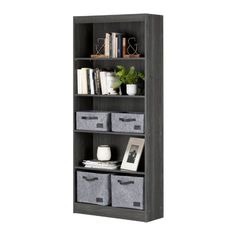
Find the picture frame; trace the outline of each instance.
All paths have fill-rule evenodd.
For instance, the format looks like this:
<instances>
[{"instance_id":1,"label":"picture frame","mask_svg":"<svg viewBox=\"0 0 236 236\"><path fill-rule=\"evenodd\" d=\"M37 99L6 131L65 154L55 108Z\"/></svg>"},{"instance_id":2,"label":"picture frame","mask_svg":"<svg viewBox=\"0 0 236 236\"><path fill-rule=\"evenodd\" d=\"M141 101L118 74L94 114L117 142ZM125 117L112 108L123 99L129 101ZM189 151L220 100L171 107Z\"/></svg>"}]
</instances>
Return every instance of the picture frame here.
<instances>
[{"instance_id":1,"label":"picture frame","mask_svg":"<svg viewBox=\"0 0 236 236\"><path fill-rule=\"evenodd\" d=\"M129 170L133 171L137 171L139 163L142 153L145 141L145 139L139 138L132 138L134 137L130 138L125 152L121 166L121 169Z\"/></svg>"}]
</instances>

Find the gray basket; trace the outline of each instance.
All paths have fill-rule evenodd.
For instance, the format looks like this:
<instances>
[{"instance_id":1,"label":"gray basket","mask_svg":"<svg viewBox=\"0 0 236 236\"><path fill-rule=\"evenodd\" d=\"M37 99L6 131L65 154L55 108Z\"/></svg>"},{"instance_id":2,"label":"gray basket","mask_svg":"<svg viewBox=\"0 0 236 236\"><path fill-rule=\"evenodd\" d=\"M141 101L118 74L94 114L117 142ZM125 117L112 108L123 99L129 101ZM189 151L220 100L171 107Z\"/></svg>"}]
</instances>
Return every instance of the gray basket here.
<instances>
[{"instance_id":1,"label":"gray basket","mask_svg":"<svg viewBox=\"0 0 236 236\"><path fill-rule=\"evenodd\" d=\"M82 112L76 112L76 129L80 130L84 130L103 131L110 131L110 113L108 112L90 112L88 111L84 112L80 111Z\"/></svg>"},{"instance_id":2,"label":"gray basket","mask_svg":"<svg viewBox=\"0 0 236 236\"><path fill-rule=\"evenodd\" d=\"M121 176L116 175L112 175L111 177L112 193L112 206L114 207L118 207L131 208L144 210L144 178L142 177Z\"/></svg>"},{"instance_id":3,"label":"gray basket","mask_svg":"<svg viewBox=\"0 0 236 236\"><path fill-rule=\"evenodd\" d=\"M77 201L80 202L89 203L106 206L110 204L110 191L111 193L110 186L110 174L101 174L86 172L77 171Z\"/></svg>"},{"instance_id":4,"label":"gray basket","mask_svg":"<svg viewBox=\"0 0 236 236\"><path fill-rule=\"evenodd\" d=\"M142 113L113 113L111 114L112 126L112 131L115 132L125 132L140 133L144 133L144 114Z\"/></svg>"}]
</instances>

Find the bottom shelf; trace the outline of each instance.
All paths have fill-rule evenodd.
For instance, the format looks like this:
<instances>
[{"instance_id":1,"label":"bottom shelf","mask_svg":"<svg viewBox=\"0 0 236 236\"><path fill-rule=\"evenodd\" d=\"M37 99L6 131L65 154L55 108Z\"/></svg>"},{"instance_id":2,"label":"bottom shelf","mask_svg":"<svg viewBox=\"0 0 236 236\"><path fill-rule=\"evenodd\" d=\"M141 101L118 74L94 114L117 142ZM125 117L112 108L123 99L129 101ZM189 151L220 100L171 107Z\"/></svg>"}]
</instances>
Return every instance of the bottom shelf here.
<instances>
[{"instance_id":1,"label":"bottom shelf","mask_svg":"<svg viewBox=\"0 0 236 236\"><path fill-rule=\"evenodd\" d=\"M109 217L126 219L130 220L143 221L147 221L145 215L145 211L141 210L132 209L126 208L120 208L109 206L103 206L85 203L81 203L75 202L74 205L74 213L88 214L93 215Z\"/></svg>"}]
</instances>

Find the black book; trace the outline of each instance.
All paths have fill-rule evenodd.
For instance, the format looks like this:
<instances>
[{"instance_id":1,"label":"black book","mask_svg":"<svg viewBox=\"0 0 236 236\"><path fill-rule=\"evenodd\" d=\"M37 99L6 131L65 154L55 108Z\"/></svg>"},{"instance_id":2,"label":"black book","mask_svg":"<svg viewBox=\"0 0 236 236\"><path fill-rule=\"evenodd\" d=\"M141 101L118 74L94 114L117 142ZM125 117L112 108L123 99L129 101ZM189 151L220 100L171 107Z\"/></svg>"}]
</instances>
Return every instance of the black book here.
<instances>
[{"instance_id":1,"label":"black book","mask_svg":"<svg viewBox=\"0 0 236 236\"><path fill-rule=\"evenodd\" d=\"M123 48L122 41L123 40L122 37L122 33L118 33L117 36L118 41L117 39L118 43L117 48L117 56L118 58L122 57L122 52Z\"/></svg>"},{"instance_id":2,"label":"black book","mask_svg":"<svg viewBox=\"0 0 236 236\"><path fill-rule=\"evenodd\" d=\"M101 95L101 91L100 76L100 71L97 67L95 70L95 78L94 76L95 84L95 94L100 95Z\"/></svg>"}]
</instances>

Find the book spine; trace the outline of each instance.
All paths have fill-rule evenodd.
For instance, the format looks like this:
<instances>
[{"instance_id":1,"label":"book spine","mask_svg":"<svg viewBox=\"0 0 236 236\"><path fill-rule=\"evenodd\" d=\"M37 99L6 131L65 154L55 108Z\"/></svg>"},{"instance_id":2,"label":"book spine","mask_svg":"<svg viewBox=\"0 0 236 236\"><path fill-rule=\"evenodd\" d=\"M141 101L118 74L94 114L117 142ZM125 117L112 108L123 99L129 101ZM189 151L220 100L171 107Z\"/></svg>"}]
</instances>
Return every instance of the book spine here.
<instances>
[{"instance_id":1,"label":"book spine","mask_svg":"<svg viewBox=\"0 0 236 236\"><path fill-rule=\"evenodd\" d=\"M126 39L124 36L122 40L123 41L122 44L122 56L124 57L126 54L126 47L127 49L126 44Z\"/></svg>"},{"instance_id":2,"label":"book spine","mask_svg":"<svg viewBox=\"0 0 236 236\"><path fill-rule=\"evenodd\" d=\"M106 33L105 38L105 56L109 57L110 51L109 47L110 45L110 34L108 33Z\"/></svg>"},{"instance_id":3,"label":"book spine","mask_svg":"<svg viewBox=\"0 0 236 236\"><path fill-rule=\"evenodd\" d=\"M122 35L120 32L118 35L118 43L117 52L117 56L118 58L122 57L122 49L123 51L122 44Z\"/></svg>"},{"instance_id":4,"label":"book spine","mask_svg":"<svg viewBox=\"0 0 236 236\"><path fill-rule=\"evenodd\" d=\"M115 58L116 44L115 46L116 37L116 33L113 32L112 35L112 58Z\"/></svg>"},{"instance_id":5,"label":"book spine","mask_svg":"<svg viewBox=\"0 0 236 236\"><path fill-rule=\"evenodd\" d=\"M99 95L101 94L100 77L100 71L101 70L97 69L95 71L95 86L96 94Z\"/></svg>"},{"instance_id":6,"label":"book spine","mask_svg":"<svg viewBox=\"0 0 236 236\"><path fill-rule=\"evenodd\" d=\"M90 88L90 94L94 94L94 84L93 73L93 69L89 69L89 74Z\"/></svg>"},{"instance_id":7,"label":"book spine","mask_svg":"<svg viewBox=\"0 0 236 236\"><path fill-rule=\"evenodd\" d=\"M118 38L116 34L115 41L115 58L119 57L118 56Z\"/></svg>"},{"instance_id":8,"label":"book spine","mask_svg":"<svg viewBox=\"0 0 236 236\"><path fill-rule=\"evenodd\" d=\"M81 78L81 69L77 69L77 93L80 94L82 93L82 84L81 81L82 83Z\"/></svg>"},{"instance_id":9,"label":"book spine","mask_svg":"<svg viewBox=\"0 0 236 236\"><path fill-rule=\"evenodd\" d=\"M88 69L86 70L87 74L86 72L87 86L87 94L91 94L91 90L90 79L90 69Z\"/></svg>"},{"instance_id":10,"label":"book spine","mask_svg":"<svg viewBox=\"0 0 236 236\"><path fill-rule=\"evenodd\" d=\"M109 57L112 57L112 37L110 33L109 36Z\"/></svg>"},{"instance_id":11,"label":"book spine","mask_svg":"<svg viewBox=\"0 0 236 236\"><path fill-rule=\"evenodd\" d=\"M81 74L82 88L82 94L88 94L88 90L87 77L87 68L82 68L81 70Z\"/></svg>"},{"instance_id":12,"label":"book spine","mask_svg":"<svg viewBox=\"0 0 236 236\"><path fill-rule=\"evenodd\" d=\"M107 88L106 73L105 71L101 71L100 74L101 89L102 95L107 95L108 93Z\"/></svg>"}]
</instances>

